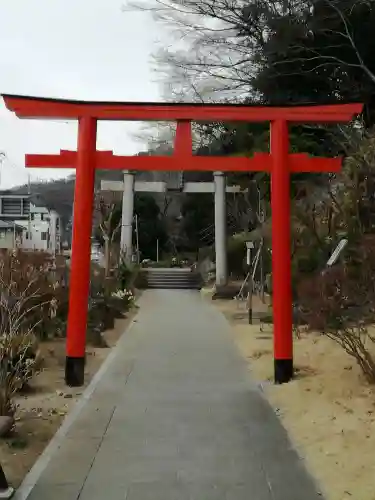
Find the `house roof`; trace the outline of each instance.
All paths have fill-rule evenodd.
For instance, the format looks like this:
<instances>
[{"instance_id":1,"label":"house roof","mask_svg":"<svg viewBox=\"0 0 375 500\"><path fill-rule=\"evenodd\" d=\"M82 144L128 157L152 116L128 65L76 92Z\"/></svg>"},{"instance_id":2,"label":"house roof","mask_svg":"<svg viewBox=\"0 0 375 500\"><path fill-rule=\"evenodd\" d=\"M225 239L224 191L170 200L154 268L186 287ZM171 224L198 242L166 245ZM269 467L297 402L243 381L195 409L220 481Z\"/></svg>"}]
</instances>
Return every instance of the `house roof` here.
<instances>
[{"instance_id":1,"label":"house roof","mask_svg":"<svg viewBox=\"0 0 375 500\"><path fill-rule=\"evenodd\" d=\"M48 211L49 210L57 211L52 202L47 202L44 196L38 193L28 193L28 186L21 186L12 189L6 190L0 190L0 197L15 198L17 199L21 198L25 198L29 200L34 206L40 208L44 208Z\"/></svg>"},{"instance_id":2,"label":"house roof","mask_svg":"<svg viewBox=\"0 0 375 500\"><path fill-rule=\"evenodd\" d=\"M0 220L0 229L12 229L16 228L16 230L23 231L24 229L23 227L17 224L11 223L6 221Z\"/></svg>"},{"instance_id":3,"label":"house roof","mask_svg":"<svg viewBox=\"0 0 375 500\"><path fill-rule=\"evenodd\" d=\"M12 189L4 190L0 190L0 196L12 197L16 198L27 197L30 195L26 192L26 188L25 187L25 192L23 192L22 186L21 188L14 188L17 190Z\"/></svg>"}]
</instances>

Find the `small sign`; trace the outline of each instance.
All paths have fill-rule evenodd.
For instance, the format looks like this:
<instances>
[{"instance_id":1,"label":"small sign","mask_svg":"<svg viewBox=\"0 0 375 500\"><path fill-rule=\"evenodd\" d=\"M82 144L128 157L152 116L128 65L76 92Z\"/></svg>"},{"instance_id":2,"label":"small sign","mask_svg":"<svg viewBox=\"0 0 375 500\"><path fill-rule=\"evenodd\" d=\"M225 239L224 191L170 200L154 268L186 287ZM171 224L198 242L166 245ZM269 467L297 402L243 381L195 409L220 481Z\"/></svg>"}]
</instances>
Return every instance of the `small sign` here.
<instances>
[{"instance_id":1,"label":"small sign","mask_svg":"<svg viewBox=\"0 0 375 500\"><path fill-rule=\"evenodd\" d=\"M254 243L251 241L247 241L249 242L246 242L247 253L246 254L246 262L249 267L251 264L251 251L254 247Z\"/></svg>"},{"instance_id":2,"label":"small sign","mask_svg":"<svg viewBox=\"0 0 375 500\"><path fill-rule=\"evenodd\" d=\"M345 239L340 240L340 241L332 254L327 262L327 266L330 267L336 263L342 251L346 246L348 242L348 240L344 238Z\"/></svg>"}]
</instances>

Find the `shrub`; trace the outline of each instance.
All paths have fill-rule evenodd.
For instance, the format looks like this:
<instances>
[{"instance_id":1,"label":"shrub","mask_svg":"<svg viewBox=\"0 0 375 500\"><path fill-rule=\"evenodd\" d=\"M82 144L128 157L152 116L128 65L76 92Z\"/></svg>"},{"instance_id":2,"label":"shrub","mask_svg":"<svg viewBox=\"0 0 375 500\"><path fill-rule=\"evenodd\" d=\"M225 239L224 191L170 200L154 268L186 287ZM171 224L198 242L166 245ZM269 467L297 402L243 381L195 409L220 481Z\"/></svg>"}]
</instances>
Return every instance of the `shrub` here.
<instances>
[{"instance_id":1,"label":"shrub","mask_svg":"<svg viewBox=\"0 0 375 500\"><path fill-rule=\"evenodd\" d=\"M103 269L99 268L95 268L92 274L91 279L90 293L88 309L87 336L91 344L97 347L106 347L107 345L101 334L106 330L114 328L115 323L115 319L123 318L125 313L133 303L134 297L132 291L128 290L122 290L122 286L125 282L131 283L135 274L134 270L126 266L125 262L121 263L122 269L112 278L105 278Z\"/></svg>"},{"instance_id":2,"label":"shrub","mask_svg":"<svg viewBox=\"0 0 375 500\"><path fill-rule=\"evenodd\" d=\"M198 262L200 262L208 258L209 259L212 261L216 260L215 259L215 255L214 246L208 246L204 247L200 247L198 251L198 255L197 258Z\"/></svg>"},{"instance_id":3,"label":"shrub","mask_svg":"<svg viewBox=\"0 0 375 500\"><path fill-rule=\"evenodd\" d=\"M131 289L133 286L139 271L139 266L127 263L123 255L121 255L119 265L117 269L116 277L117 285L121 290Z\"/></svg>"},{"instance_id":4,"label":"shrub","mask_svg":"<svg viewBox=\"0 0 375 500\"><path fill-rule=\"evenodd\" d=\"M311 329L318 330L336 342L351 356L355 358L366 378L371 383L375 383L375 359L374 355L375 343L375 337L369 333L368 326L375 322L375 283L373 279L375 271L375 235L365 235L357 246L349 250L347 259L343 264L337 265L316 277L301 282L298 288L298 298L301 315Z\"/></svg>"},{"instance_id":5,"label":"shrub","mask_svg":"<svg viewBox=\"0 0 375 500\"><path fill-rule=\"evenodd\" d=\"M112 293L112 297L114 300L118 300L119 302L125 310L128 310L130 306L134 303L134 296L132 291L130 290L124 290L120 289L115 292Z\"/></svg>"},{"instance_id":6,"label":"shrub","mask_svg":"<svg viewBox=\"0 0 375 500\"><path fill-rule=\"evenodd\" d=\"M246 273L246 238L243 234L238 234L233 236L229 238L227 245L227 255L228 269L230 274L236 277L243 277Z\"/></svg>"},{"instance_id":7,"label":"shrub","mask_svg":"<svg viewBox=\"0 0 375 500\"><path fill-rule=\"evenodd\" d=\"M2 291L0 297L0 316L1 320L0 327L0 415L14 416L15 408L13 402L13 397L16 392L24 387L34 374L38 359L38 351L36 338L33 332L35 325L31 325L28 320L28 313L30 310L28 303L29 296L25 293L19 298L14 298L9 292L2 282Z\"/></svg>"},{"instance_id":8,"label":"shrub","mask_svg":"<svg viewBox=\"0 0 375 500\"><path fill-rule=\"evenodd\" d=\"M15 410L13 399L15 393L22 389L34 375L38 362L38 354L36 338L31 332L13 332L13 333L0 335L0 415L5 416L14 416Z\"/></svg>"},{"instance_id":9,"label":"shrub","mask_svg":"<svg viewBox=\"0 0 375 500\"><path fill-rule=\"evenodd\" d=\"M64 285L66 270L65 261L59 262L57 266L53 266L52 257L48 254L37 252L28 252L17 251L13 252L3 252L0 257L0 277L3 289L7 289L7 295L15 300L27 297L27 302L23 303L24 310L23 323L33 325L33 333L43 340L55 332L56 327L55 323L66 318L68 301L68 287Z\"/></svg>"}]
</instances>

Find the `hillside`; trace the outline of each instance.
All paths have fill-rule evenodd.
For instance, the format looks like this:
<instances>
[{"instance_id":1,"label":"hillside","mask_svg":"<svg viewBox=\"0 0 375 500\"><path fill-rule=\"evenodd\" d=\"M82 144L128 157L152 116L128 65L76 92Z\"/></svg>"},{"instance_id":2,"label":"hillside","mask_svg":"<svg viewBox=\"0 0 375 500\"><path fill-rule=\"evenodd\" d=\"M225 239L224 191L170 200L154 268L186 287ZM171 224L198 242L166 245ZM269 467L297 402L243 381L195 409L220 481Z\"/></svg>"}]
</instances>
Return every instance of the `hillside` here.
<instances>
[{"instance_id":1,"label":"hillside","mask_svg":"<svg viewBox=\"0 0 375 500\"><path fill-rule=\"evenodd\" d=\"M68 178L45 182L35 182L30 184L30 192L34 195L39 195L49 207L57 211L66 223L69 220L72 214L72 210L74 197L74 188L75 176L69 176ZM98 189L102 179L121 180L122 175L121 172L101 171L96 171L96 185ZM7 191L20 194L28 193L28 185L21 185L13 188Z\"/></svg>"},{"instance_id":2,"label":"hillside","mask_svg":"<svg viewBox=\"0 0 375 500\"><path fill-rule=\"evenodd\" d=\"M61 216L63 226L69 234L71 229L70 223L73 209L75 177L76 176L72 175L67 178L45 182L35 182L30 184L30 191L33 196L38 198L49 207L57 211ZM162 214L166 217L166 221L170 237L172 237L180 232L178 220L181 214L181 208L185 197L174 190L167 193L154 193L153 196L159 207ZM146 181L162 181L167 182L170 189L174 189L178 188L181 178L181 172L166 172L150 171L137 173L136 179ZM122 171L97 170L95 180L96 190L100 190L101 180L122 180ZM182 175L185 182L194 181L208 181L212 180L212 173L208 172L187 172ZM139 155L168 155L172 154L172 148L167 144L162 144L146 152L140 152ZM29 187L26 185L12 188L9 192L27 194ZM121 199L121 193L117 194ZM95 225L95 214L93 224Z\"/></svg>"},{"instance_id":3,"label":"hillside","mask_svg":"<svg viewBox=\"0 0 375 500\"><path fill-rule=\"evenodd\" d=\"M75 176L69 176L68 178L44 182L35 182L30 184L30 192L34 195L38 195L51 208L56 210L62 217L65 225L71 217L74 197L74 192ZM138 180L157 181L163 180L175 185L175 178L180 173L160 172L143 172L136 175ZM122 180L122 173L119 171L106 171L96 171L96 189L100 189L101 180ZM179 216L182 200L182 196L174 193L167 195L168 199L173 198L173 202L168 204L168 215L174 217ZM166 195L157 192L154 196L162 212L164 211ZM12 188L8 192L20 194L27 194L29 189L27 185L23 185ZM194 175L192 180L196 180L198 176Z\"/></svg>"}]
</instances>

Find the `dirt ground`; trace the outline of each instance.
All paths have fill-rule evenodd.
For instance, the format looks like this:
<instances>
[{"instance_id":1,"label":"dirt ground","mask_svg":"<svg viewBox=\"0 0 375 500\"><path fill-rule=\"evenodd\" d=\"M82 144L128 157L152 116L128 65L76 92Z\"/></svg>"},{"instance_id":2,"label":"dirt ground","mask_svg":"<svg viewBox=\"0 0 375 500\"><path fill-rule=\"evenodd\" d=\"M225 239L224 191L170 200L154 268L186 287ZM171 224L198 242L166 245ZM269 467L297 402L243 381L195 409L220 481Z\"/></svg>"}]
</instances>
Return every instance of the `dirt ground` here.
<instances>
[{"instance_id":1,"label":"dirt ground","mask_svg":"<svg viewBox=\"0 0 375 500\"><path fill-rule=\"evenodd\" d=\"M355 362L333 341L321 335L309 333L295 340L295 363L297 375L295 380L282 386L273 385L272 325L266 325L261 332L260 324L248 325L245 305L233 301L212 301L221 310L233 326L233 332L237 346L242 354L249 361L249 368L261 386L270 402L281 419L298 451L306 460L309 469L318 481L328 500L375 500L375 388L368 385L363 378Z\"/></svg>"},{"instance_id":2,"label":"dirt ground","mask_svg":"<svg viewBox=\"0 0 375 500\"><path fill-rule=\"evenodd\" d=\"M41 349L44 360L42 371L32 380L30 389L24 394L17 397L16 402L18 406L15 432L9 437L0 439L0 452L1 462L9 483L14 487L18 487L25 476L57 430L66 414L70 411L98 369L130 322L137 312L137 308L135 307L122 319L116 320L114 329L106 331L103 335L108 344L108 348L87 347L87 358L85 374L85 386L75 390L66 387L64 381L65 355L65 341L62 339L41 343Z\"/></svg>"}]
</instances>

